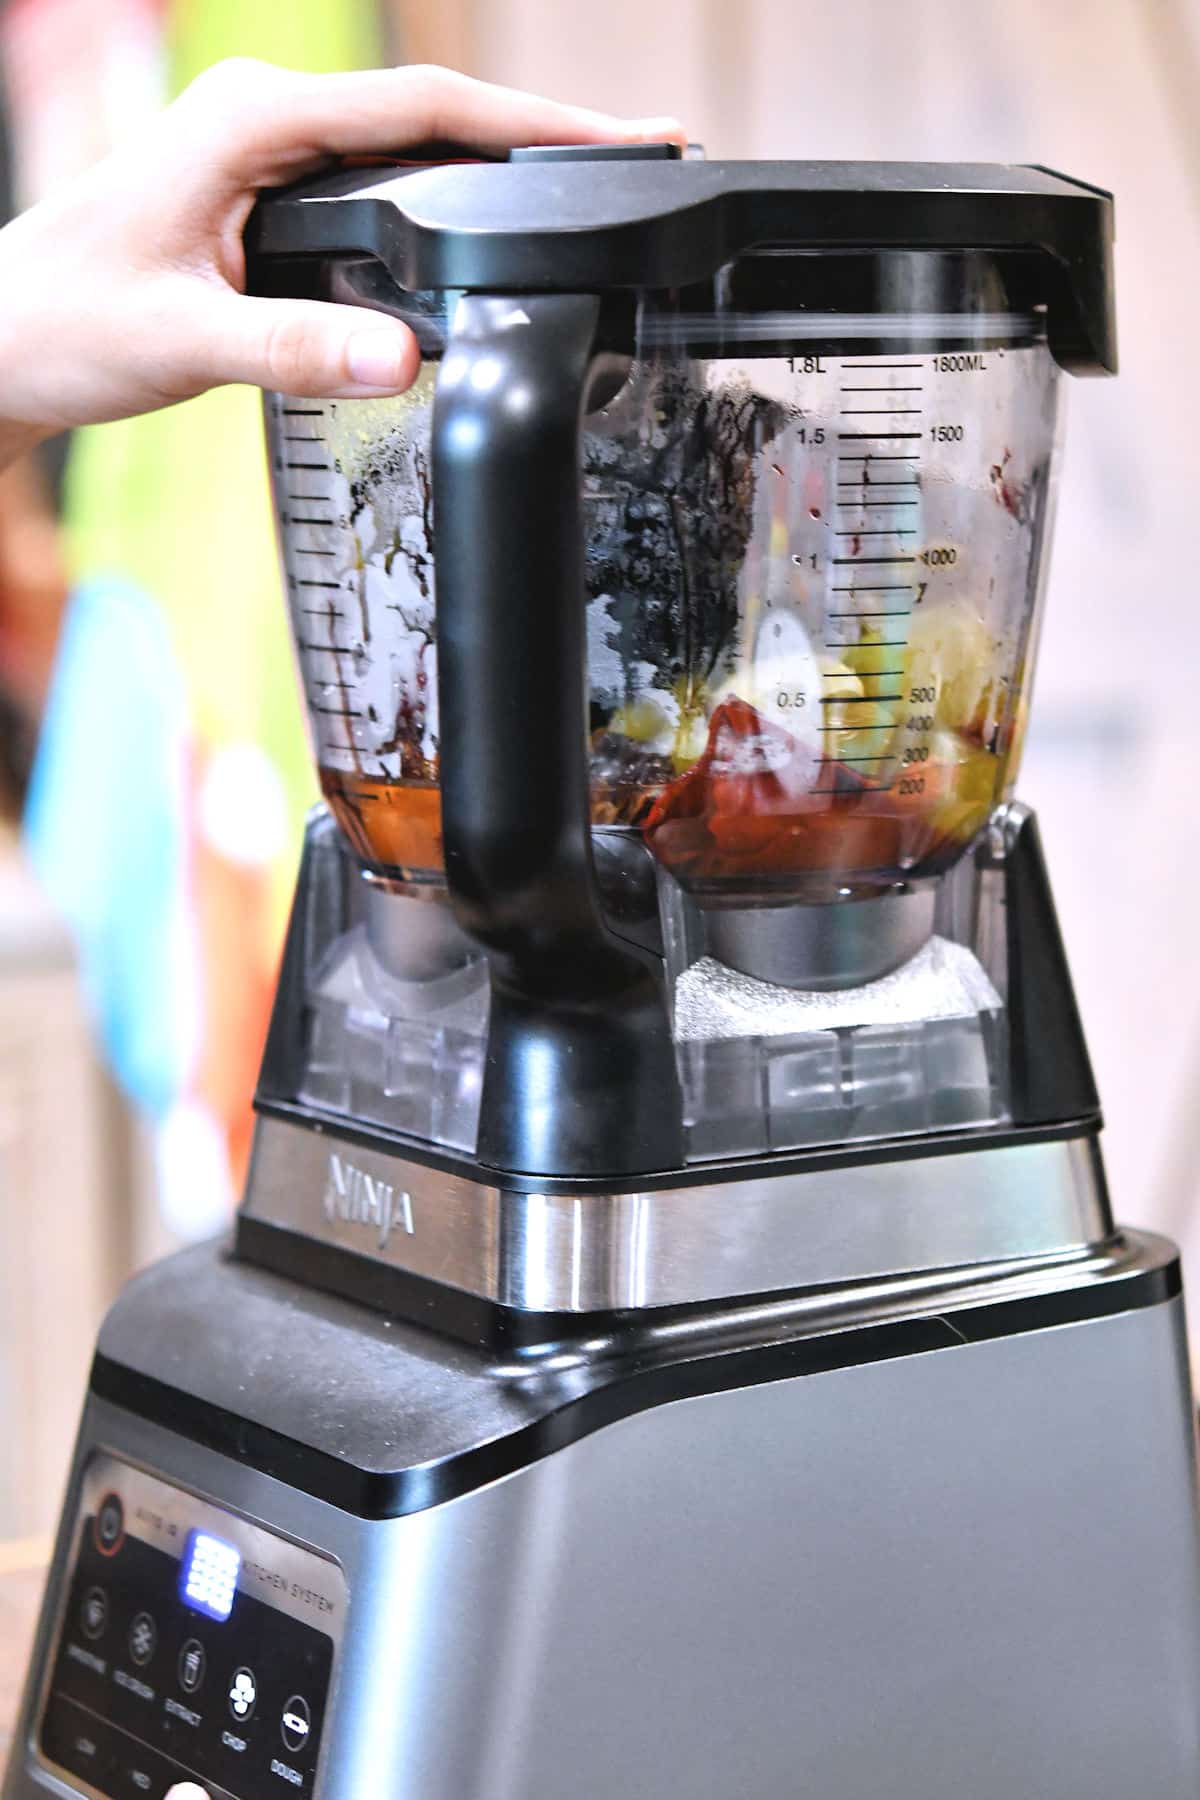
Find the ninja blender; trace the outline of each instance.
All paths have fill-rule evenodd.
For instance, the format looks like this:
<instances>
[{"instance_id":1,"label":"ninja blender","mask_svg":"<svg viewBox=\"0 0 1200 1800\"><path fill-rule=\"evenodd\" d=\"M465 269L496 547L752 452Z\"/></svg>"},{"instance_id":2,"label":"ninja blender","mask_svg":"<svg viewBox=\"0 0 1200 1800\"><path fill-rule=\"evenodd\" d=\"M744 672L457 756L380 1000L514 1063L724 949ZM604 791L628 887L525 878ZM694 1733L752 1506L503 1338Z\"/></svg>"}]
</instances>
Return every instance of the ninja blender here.
<instances>
[{"instance_id":1,"label":"ninja blender","mask_svg":"<svg viewBox=\"0 0 1200 1800\"><path fill-rule=\"evenodd\" d=\"M424 360L409 394L362 402L267 397L267 435L288 598L325 804L311 820L261 1083L253 1167L232 1243L189 1250L136 1279L102 1328L6 1796L156 1794L185 1775L234 1800L278 1792L404 1800L773 1800L780 1795L1191 1800L1200 1774L1200 1591L1193 1421L1175 1250L1112 1224L1098 1145L1099 1107L1032 814L1014 797L1051 524L1063 376L1113 370L1110 197L1039 167L706 163L657 147L519 150L506 162L349 169L264 198L247 234L255 290L360 304L408 321Z\"/></svg>"}]
</instances>

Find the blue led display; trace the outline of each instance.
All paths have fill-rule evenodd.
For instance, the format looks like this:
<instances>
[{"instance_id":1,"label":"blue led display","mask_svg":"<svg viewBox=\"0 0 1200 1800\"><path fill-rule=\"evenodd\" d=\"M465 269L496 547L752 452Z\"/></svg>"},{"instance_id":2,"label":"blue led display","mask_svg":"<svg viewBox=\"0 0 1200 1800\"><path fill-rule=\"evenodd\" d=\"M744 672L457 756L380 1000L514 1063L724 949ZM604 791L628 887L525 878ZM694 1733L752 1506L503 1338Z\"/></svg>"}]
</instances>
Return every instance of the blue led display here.
<instances>
[{"instance_id":1,"label":"blue led display","mask_svg":"<svg viewBox=\"0 0 1200 1800\"><path fill-rule=\"evenodd\" d=\"M215 1620L223 1622L230 1617L241 1566L241 1555L235 1547L202 1531L194 1530L188 1537L181 1566L180 1593L185 1604Z\"/></svg>"}]
</instances>

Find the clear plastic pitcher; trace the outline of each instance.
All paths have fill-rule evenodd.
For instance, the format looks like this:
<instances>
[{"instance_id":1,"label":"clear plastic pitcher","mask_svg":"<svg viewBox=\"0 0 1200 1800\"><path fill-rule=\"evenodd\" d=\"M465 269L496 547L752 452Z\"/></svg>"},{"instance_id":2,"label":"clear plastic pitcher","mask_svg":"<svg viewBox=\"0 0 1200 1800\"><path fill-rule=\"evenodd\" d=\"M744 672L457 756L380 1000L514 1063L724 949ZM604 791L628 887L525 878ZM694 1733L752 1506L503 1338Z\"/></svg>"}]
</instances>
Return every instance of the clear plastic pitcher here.
<instances>
[{"instance_id":1,"label":"clear plastic pitcher","mask_svg":"<svg viewBox=\"0 0 1200 1800\"><path fill-rule=\"evenodd\" d=\"M1013 780L1027 694L1055 443L1057 372L1038 311L1013 305L998 266L984 254L920 252L830 257L782 251L745 257L727 279L725 305L702 312L647 294L631 318L620 385L585 419L581 476L586 534L593 822L641 833L658 862L704 905L812 901L877 892L944 872L972 841ZM266 411L287 581L323 790L361 859L379 872L429 880L441 871L437 678L437 546L429 470L434 388L454 296L392 301L418 328L426 355L415 388L397 400L323 402L270 397Z\"/></svg>"}]
</instances>

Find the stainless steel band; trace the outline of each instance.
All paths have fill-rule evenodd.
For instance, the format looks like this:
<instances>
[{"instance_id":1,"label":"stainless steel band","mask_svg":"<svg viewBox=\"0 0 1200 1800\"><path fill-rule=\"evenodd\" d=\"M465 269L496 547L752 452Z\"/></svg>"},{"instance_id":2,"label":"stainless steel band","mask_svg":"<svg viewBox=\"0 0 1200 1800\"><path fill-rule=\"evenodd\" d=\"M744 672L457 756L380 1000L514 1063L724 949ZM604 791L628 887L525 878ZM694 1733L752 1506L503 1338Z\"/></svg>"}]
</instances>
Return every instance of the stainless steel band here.
<instances>
[{"instance_id":1,"label":"stainless steel band","mask_svg":"<svg viewBox=\"0 0 1200 1800\"><path fill-rule=\"evenodd\" d=\"M278 1119L263 1118L258 1125L242 1216L519 1311L580 1313L652 1308L863 1281L886 1276L1079 1254L1111 1234L1112 1223L1098 1149L1091 1137L984 1149L670 1189L581 1196L519 1192L456 1177Z\"/></svg>"}]
</instances>

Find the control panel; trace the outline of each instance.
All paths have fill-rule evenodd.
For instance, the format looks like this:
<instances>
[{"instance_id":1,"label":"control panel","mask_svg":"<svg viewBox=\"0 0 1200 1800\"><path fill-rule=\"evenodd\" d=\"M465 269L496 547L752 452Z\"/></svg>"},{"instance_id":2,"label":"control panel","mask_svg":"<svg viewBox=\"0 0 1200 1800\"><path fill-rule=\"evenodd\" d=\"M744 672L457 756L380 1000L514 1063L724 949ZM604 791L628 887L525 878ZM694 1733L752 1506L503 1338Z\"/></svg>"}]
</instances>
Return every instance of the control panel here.
<instances>
[{"instance_id":1,"label":"control panel","mask_svg":"<svg viewBox=\"0 0 1200 1800\"><path fill-rule=\"evenodd\" d=\"M329 1559L131 1465L100 1454L86 1467L77 1519L72 1564L41 1712L38 1739L42 1760L77 1789L112 1800L160 1799L174 1782L194 1780L218 1800L261 1800L273 1794L313 1795L334 1660L346 1617L346 1588L340 1568Z\"/></svg>"}]
</instances>

